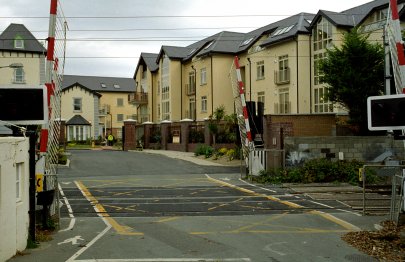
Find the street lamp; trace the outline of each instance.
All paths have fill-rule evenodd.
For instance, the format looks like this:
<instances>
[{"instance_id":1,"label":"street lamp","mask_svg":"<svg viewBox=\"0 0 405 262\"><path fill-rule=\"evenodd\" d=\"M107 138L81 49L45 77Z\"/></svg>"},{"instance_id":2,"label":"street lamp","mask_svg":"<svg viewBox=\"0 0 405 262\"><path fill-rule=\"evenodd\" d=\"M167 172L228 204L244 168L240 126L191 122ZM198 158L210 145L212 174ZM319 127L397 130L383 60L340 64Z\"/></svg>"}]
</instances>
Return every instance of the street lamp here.
<instances>
[{"instance_id":1,"label":"street lamp","mask_svg":"<svg viewBox=\"0 0 405 262\"><path fill-rule=\"evenodd\" d=\"M14 69L23 68L23 64L21 63L13 63L7 66L0 66L0 68L10 68Z\"/></svg>"}]
</instances>

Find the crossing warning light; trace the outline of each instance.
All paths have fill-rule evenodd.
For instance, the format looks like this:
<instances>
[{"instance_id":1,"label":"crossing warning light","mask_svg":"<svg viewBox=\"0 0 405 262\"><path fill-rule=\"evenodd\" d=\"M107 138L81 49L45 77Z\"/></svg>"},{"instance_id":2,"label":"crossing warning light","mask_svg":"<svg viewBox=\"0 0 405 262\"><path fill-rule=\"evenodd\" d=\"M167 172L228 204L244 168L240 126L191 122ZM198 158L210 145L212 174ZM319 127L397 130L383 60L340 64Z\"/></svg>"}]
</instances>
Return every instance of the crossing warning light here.
<instances>
[{"instance_id":1,"label":"crossing warning light","mask_svg":"<svg viewBox=\"0 0 405 262\"><path fill-rule=\"evenodd\" d=\"M405 129L405 94L400 94L399 95L395 95L373 96L368 98L367 101L368 126L369 130L373 131L386 130L401 130Z\"/></svg>"}]
</instances>

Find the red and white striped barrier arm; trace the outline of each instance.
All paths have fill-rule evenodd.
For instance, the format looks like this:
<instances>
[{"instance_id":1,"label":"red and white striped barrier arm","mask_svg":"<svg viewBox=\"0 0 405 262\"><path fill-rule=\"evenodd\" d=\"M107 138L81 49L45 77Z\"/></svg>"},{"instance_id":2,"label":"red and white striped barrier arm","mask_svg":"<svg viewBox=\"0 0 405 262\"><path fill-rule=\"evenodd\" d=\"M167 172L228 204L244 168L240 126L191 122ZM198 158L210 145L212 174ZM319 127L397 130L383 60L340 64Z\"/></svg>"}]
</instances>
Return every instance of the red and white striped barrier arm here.
<instances>
[{"instance_id":1,"label":"red and white striped barrier arm","mask_svg":"<svg viewBox=\"0 0 405 262\"><path fill-rule=\"evenodd\" d=\"M239 60L237 56L235 56L234 61L236 69L237 79L242 106L243 110L243 114L245 122L246 128L246 133L248 142L250 142L252 141L252 137L249 122L248 113L246 105L245 95L244 86L241 75L240 70Z\"/></svg>"},{"instance_id":2,"label":"red and white striped barrier arm","mask_svg":"<svg viewBox=\"0 0 405 262\"><path fill-rule=\"evenodd\" d=\"M405 93L405 59L404 48L401 31L399 16L398 9L397 0L390 0L390 8L392 20L393 35L395 39L398 58L398 63L400 68L401 80L402 86L396 88L402 90L402 93Z\"/></svg>"}]
</instances>

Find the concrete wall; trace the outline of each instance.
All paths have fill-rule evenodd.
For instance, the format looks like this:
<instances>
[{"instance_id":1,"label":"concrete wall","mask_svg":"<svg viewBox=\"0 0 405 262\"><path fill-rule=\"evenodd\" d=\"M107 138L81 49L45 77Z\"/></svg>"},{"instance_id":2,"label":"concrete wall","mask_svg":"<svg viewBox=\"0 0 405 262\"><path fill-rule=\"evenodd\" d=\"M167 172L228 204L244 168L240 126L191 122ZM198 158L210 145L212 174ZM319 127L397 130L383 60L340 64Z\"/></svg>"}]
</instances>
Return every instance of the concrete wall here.
<instances>
[{"instance_id":1,"label":"concrete wall","mask_svg":"<svg viewBox=\"0 0 405 262\"><path fill-rule=\"evenodd\" d=\"M373 163L380 164L388 158L399 160L403 160L405 158L404 153L404 145L403 141L394 140L390 137L365 137L354 136L350 137L286 137L284 140L284 147L286 151L286 165L291 166L298 165L308 159L323 158L331 159L333 161L339 160L339 152L344 160L354 160L363 161L369 163Z\"/></svg>"},{"instance_id":2,"label":"concrete wall","mask_svg":"<svg viewBox=\"0 0 405 262\"><path fill-rule=\"evenodd\" d=\"M0 237L0 261L4 261L12 257L18 251L23 251L26 247L28 237L29 217L28 213L29 207L29 157L28 153L29 147L29 138L1 137L0 140ZM19 196L17 199L17 173L21 173L19 186L20 190Z\"/></svg>"}]
</instances>

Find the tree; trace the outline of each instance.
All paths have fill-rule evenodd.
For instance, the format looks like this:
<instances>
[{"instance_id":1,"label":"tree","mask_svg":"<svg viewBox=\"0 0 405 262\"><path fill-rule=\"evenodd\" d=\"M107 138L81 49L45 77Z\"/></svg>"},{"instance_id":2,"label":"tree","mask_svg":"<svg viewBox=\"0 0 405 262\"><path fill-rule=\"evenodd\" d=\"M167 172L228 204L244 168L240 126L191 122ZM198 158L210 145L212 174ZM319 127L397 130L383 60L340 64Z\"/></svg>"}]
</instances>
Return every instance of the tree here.
<instances>
[{"instance_id":1,"label":"tree","mask_svg":"<svg viewBox=\"0 0 405 262\"><path fill-rule=\"evenodd\" d=\"M328 85L328 91L326 96L331 102L345 106L349 111L350 122L358 126L360 135L369 133L367 127L367 98L370 96L382 95L384 88L384 50L382 45L377 43L372 43L368 41L369 35L363 35L355 28L344 34L342 47L335 47L326 51L327 57L320 62L319 67L320 72L323 76L322 81Z\"/></svg>"},{"instance_id":2,"label":"tree","mask_svg":"<svg viewBox=\"0 0 405 262\"><path fill-rule=\"evenodd\" d=\"M219 124L221 120L225 117L225 107L224 105L220 105L218 108L217 107L211 116L210 114L208 127L213 137L213 144L215 147L216 143L216 137L219 131Z\"/></svg>"}]
</instances>

